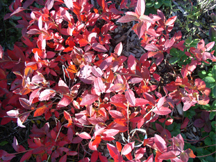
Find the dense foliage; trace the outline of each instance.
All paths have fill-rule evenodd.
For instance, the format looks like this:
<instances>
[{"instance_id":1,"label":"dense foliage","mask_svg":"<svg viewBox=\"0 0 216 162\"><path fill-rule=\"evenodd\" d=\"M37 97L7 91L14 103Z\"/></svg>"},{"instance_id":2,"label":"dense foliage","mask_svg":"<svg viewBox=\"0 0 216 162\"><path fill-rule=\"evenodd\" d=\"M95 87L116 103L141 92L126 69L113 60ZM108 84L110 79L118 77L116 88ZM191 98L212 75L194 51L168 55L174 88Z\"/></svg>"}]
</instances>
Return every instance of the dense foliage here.
<instances>
[{"instance_id":1,"label":"dense foliage","mask_svg":"<svg viewBox=\"0 0 216 162\"><path fill-rule=\"evenodd\" d=\"M176 108L188 112L193 105L206 105L210 102L211 89L216 89L216 85L210 87L200 78L191 75L202 63L211 64L216 61L213 49L215 42L205 43L203 39L198 41L195 47L185 45L181 31L171 34L177 16L166 19L162 11L157 10L157 14L145 15L145 0L131 1L130 6L123 0L119 4L120 8L135 7L135 11L121 12L115 5L104 0L97 0L99 7L97 8L87 0L29 0L22 2L22 0L16 0L8 7L12 13L5 15L4 20L8 19L15 15L21 17L16 28L22 28L22 36L21 41L15 43L13 50L7 49L5 52L1 46L0 53L0 69L1 125L6 125L12 121L23 129L30 129L27 141L28 145L24 147L15 136L12 145L16 153L9 153L4 150L0 150L1 160L9 161L22 152L21 162L35 157L37 162L47 160L64 162L70 159L77 161L100 161L105 162L112 158L115 162L130 161L161 162L166 159L172 162L186 162L191 158L197 157L190 148L184 149L184 140L181 134L174 135L165 127L175 124L172 114ZM115 45L114 49L110 48L112 38L110 34L120 23L128 23L132 21L136 22L131 29L137 34L141 41L144 51L139 60L132 55L128 57L122 55L123 46L121 42ZM211 128L208 111L195 121L197 127L204 127L205 132L210 132ZM204 80L211 78L215 85L216 76L216 65L213 65L212 76L205 76ZM185 129L189 121L185 117L181 129ZM12 73L16 76L10 82L7 77ZM103 148L109 152L108 156L104 154ZM150 131L155 124L154 134ZM144 156L148 156L146 160L142 160ZM181 65L176 68L177 62Z\"/></svg>"}]
</instances>

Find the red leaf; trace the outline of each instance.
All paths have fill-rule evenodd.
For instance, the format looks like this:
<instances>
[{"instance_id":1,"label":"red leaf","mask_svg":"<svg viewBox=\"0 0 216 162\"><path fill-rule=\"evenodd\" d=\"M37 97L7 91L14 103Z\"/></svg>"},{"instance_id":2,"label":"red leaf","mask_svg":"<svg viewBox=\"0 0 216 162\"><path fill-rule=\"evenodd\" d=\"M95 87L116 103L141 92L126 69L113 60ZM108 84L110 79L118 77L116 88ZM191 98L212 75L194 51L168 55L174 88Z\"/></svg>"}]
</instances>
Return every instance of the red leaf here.
<instances>
[{"instance_id":1,"label":"red leaf","mask_svg":"<svg viewBox=\"0 0 216 162\"><path fill-rule=\"evenodd\" d=\"M25 10L23 7L18 7L17 9L12 12L9 16L7 15L4 16L4 20L5 20L11 17L16 14Z\"/></svg>"},{"instance_id":2,"label":"red leaf","mask_svg":"<svg viewBox=\"0 0 216 162\"><path fill-rule=\"evenodd\" d=\"M143 162L153 162L153 154L151 154L148 158L148 159Z\"/></svg>"},{"instance_id":3,"label":"red leaf","mask_svg":"<svg viewBox=\"0 0 216 162\"><path fill-rule=\"evenodd\" d=\"M31 105L29 100L25 98L21 98L20 96L19 100L20 104L24 107L23 108L30 110L28 109L31 109Z\"/></svg>"},{"instance_id":4,"label":"red leaf","mask_svg":"<svg viewBox=\"0 0 216 162\"><path fill-rule=\"evenodd\" d=\"M48 106L44 105L41 107L37 108L35 112L34 113L34 117L40 116L44 114L47 108L47 107Z\"/></svg>"},{"instance_id":5,"label":"red leaf","mask_svg":"<svg viewBox=\"0 0 216 162\"><path fill-rule=\"evenodd\" d=\"M16 56L20 59L21 57L21 60L24 60L22 61L26 60L25 56L23 52L20 48L21 47L19 47L15 45L14 46L13 52L14 51Z\"/></svg>"},{"instance_id":6,"label":"red leaf","mask_svg":"<svg viewBox=\"0 0 216 162\"><path fill-rule=\"evenodd\" d=\"M6 79L7 76L4 70L0 68L0 78L2 79ZM1 88L2 88L2 87L1 86Z\"/></svg>"},{"instance_id":7,"label":"red leaf","mask_svg":"<svg viewBox=\"0 0 216 162\"><path fill-rule=\"evenodd\" d=\"M214 47L215 43L216 42L211 42L207 44L206 47L206 51L208 51L212 49Z\"/></svg>"},{"instance_id":8,"label":"red leaf","mask_svg":"<svg viewBox=\"0 0 216 162\"><path fill-rule=\"evenodd\" d=\"M0 44L0 59L4 58L3 57L3 53L4 53L2 46Z\"/></svg>"},{"instance_id":9,"label":"red leaf","mask_svg":"<svg viewBox=\"0 0 216 162\"><path fill-rule=\"evenodd\" d=\"M145 98L153 105L155 105L155 100L153 96L148 93L144 92L146 93L143 93L144 98Z\"/></svg>"},{"instance_id":10,"label":"red leaf","mask_svg":"<svg viewBox=\"0 0 216 162\"><path fill-rule=\"evenodd\" d=\"M154 52L160 50L157 48L158 47L153 44L147 44L145 47L146 50L149 51ZM151 57L153 56L148 56Z\"/></svg>"},{"instance_id":11,"label":"red leaf","mask_svg":"<svg viewBox=\"0 0 216 162\"><path fill-rule=\"evenodd\" d=\"M181 129L187 128L186 127L188 124L190 120L186 117L185 120L184 119L182 126L181 124Z\"/></svg>"},{"instance_id":12,"label":"red leaf","mask_svg":"<svg viewBox=\"0 0 216 162\"><path fill-rule=\"evenodd\" d=\"M141 159L146 151L146 148L138 148L140 149L136 150L135 154L135 158L136 160Z\"/></svg>"},{"instance_id":13,"label":"red leaf","mask_svg":"<svg viewBox=\"0 0 216 162\"><path fill-rule=\"evenodd\" d=\"M98 99L98 96L96 95L90 94L88 94L84 96L80 104L80 106L90 105L91 104Z\"/></svg>"},{"instance_id":14,"label":"red leaf","mask_svg":"<svg viewBox=\"0 0 216 162\"><path fill-rule=\"evenodd\" d=\"M195 84L198 90L204 90L206 87L206 85L204 81L199 78L198 78L196 79L195 80Z\"/></svg>"},{"instance_id":15,"label":"red leaf","mask_svg":"<svg viewBox=\"0 0 216 162\"><path fill-rule=\"evenodd\" d=\"M98 43L94 43L93 42L92 47L95 51L102 52L107 52L107 49L102 45Z\"/></svg>"},{"instance_id":16,"label":"red leaf","mask_svg":"<svg viewBox=\"0 0 216 162\"><path fill-rule=\"evenodd\" d=\"M136 105L134 106L142 106L148 104L150 102L148 100L141 98L136 98Z\"/></svg>"},{"instance_id":17,"label":"red leaf","mask_svg":"<svg viewBox=\"0 0 216 162\"><path fill-rule=\"evenodd\" d=\"M67 160L67 155L65 155L61 157L59 161L60 162L66 162Z\"/></svg>"},{"instance_id":18,"label":"red leaf","mask_svg":"<svg viewBox=\"0 0 216 162\"><path fill-rule=\"evenodd\" d=\"M162 105L163 106L164 103L166 99L167 98L163 97L159 99L157 106L159 109Z\"/></svg>"},{"instance_id":19,"label":"red leaf","mask_svg":"<svg viewBox=\"0 0 216 162\"><path fill-rule=\"evenodd\" d=\"M170 18L166 21L165 25L168 26L173 25L175 21L177 18L177 16L174 16Z\"/></svg>"},{"instance_id":20,"label":"red leaf","mask_svg":"<svg viewBox=\"0 0 216 162\"><path fill-rule=\"evenodd\" d=\"M133 91L129 89L125 92L125 97L130 104L134 106L135 106L136 102L136 99Z\"/></svg>"},{"instance_id":21,"label":"red leaf","mask_svg":"<svg viewBox=\"0 0 216 162\"><path fill-rule=\"evenodd\" d=\"M172 112L169 108L165 107L159 107L161 108L157 108L153 110L153 112L159 115L167 115Z\"/></svg>"},{"instance_id":22,"label":"red leaf","mask_svg":"<svg viewBox=\"0 0 216 162\"><path fill-rule=\"evenodd\" d=\"M109 66L110 65L111 65L113 58L112 56L108 57L100 64L100 69L102 70L106 70Z\"/></svg>"},{"instance_id":23,"label":"red leaf","mask_svg":"<svg viewBox=\"0 0 216 162\"><path fill-rule=\"evenodd\" d=\"M15 151L20 152L26 151L25 150L25 148L21 145L19 145L17 140L16 137L14 137L12 145Z\"/></svg>"},{"instance_id":24,"label":"red leaf","mask_svg":"<svg viewBox=\"0 0 216 162\"><path fill-rule=\"evenodd\" d=\"M167 126L172 124L173 123L173 119L171 118L172 119L168 119L165 123L166 126L167 124Z\"/></svg>"},{"instance_id":25,"label":"red leaf","mask_svg":"<svg viewBox=\"0 0 216 162\"><path fill-rule=\"evenodd\" d=\"M95 32L93 32L89 34L88 37L88 42L94 42L97 36L97 33Z\"/></svg>"},{"instance_id":26,"label":"red leaf","mask_svg":"<svg viewBox=\"0 0 216 162\"><path fill-rule=\"evenodd\" d=\"M144 15L142 15L139 17L139 21L140 20L143 22L147 21L151 23L155 22L153 20L153 19L148 16Z\"/></svg>"},{"instance_id":27,"label":"red leaf","mask_svg":"<svg viewBox=\"0 0 216 162\"><path fill-rule=\"evenodd\" d=\"M145 24L143 21L140 22L134 25L132 29L135 31L139 38L140 39L143 35L147 28L146 22Z\"/></svg>"},{"instance_id":28,"label":"red leaf","mask_svg":"<svg viewBox=\"0 0 216 162\"><path fill-rule=\"evenodd\" d=\"M161 155L160 154L158 158L164 160L168 160L176 158L175 152L173 151L170 151L163 153Z\"/></svg>"},{"instance_id":29,"label":"red leaf","mask_svg":"<svg viewBox=\"0 0 216 162\"><path fill-rule=\"evenodd\" d=\"M27 33L28 34L34 34L32 35L36 34L40 34L42 32L40 30L36 29L32 28L34 29L30 29Z\"/></svg>"},{"instance_id":30,"label":"red leaf","mask_svg":"<svg viewBox=\"0 0 216 162\"><path fill-rule=\"evenodd\" d=\"M45 7L49 10L53 7L54 1L55 0L47 0L45 4Z\"/></svg>"},{"instance_id":31,"label":"red leaf","mask_svg":"<svg viewBox=\"0 0 216 162\"><path fill-rule=\"evenodd\" d=\"M26 152L22 157L20 161L21 162L23 162L27 160L28 161L32 154L33 150L29 150L31 151Z\"/></svg>"},{"instance_id":32,"label":"red leaf","mask_svg":"<svg viewBox=\"0 0 216 162\"><path fill-rule=\"evenodd\" d=\"M98 146L100 144L101 140L101 136L99 135L97 135L95 139L92 143L93 146L96 145Z\"/></svg>"},{"instance_id":33,"label":"red leaf","mask_svg":"<svg viewBox=\"0 0 216 162\"><path fill-rule=\"evenodd\" d=\"M110 110L109 113L113 118L124 118L123 114L119 111L115 110Z\"/></svg>"},{"instance_id":34,"label":"red leaf","mask_svg":"<svg viewBox=\"0 0 216 162\"><path fill-rule=\"evenodd\" d=\"M91 139L91 137L88 133L84 132L81 133L77 135L83 139Z\"/></svg>"},{"instance_id":35,"label":"red leaf","mask_svg":"<svg viewBox=\"0 0 216 162\"><path fill-rule=\"evenodd\" d=\"M47 58L49 59L53 58L56 54L56 53L51 51L47 51Z\"/></svg>"},{"instance_id":36,"label":"red leaf","mask_svg":"<svg viewBox=\"0 0 216 162\"><path fill-rule=\"evenodd\" d=\"M47 89L43 91L42 91L39 96L39 100L41 101L45 101L49 100L49 99L54 97L56 95L56 91L51 89Z\"/></svg>"},{"instance_id":37,"label":"red leaf","mask_svg":"<svg viewBox=\"0 0 216 162\"><path fill-rule=\"evenodd\" d=\"M103 73L101 69L99 67L95 67L95 65L92 69L92 73L97 77L102 77Z\"/></svg>"},{"instance_id":38,"label":"red leaf","mask_svg":"<svg viewBox=\"0 0 216 162\"><path fill-rule=\"evenodd\" d=\"M165 140L160 136L156 134L155 133L154 141L158 149L161 153L163 153L167 151L167 148Z\"/></svg>"},{"instance_id":39,"label":"red leaf","mask_svg":"<svg viewBox=\"0 0 216 162\"><path fill-rule=\"evenodd\" d=\"M107 142L107 147L112 158L115 158L116 155L119 154L119 153L116 147L108 143Z\"/></svg>"},{"instance_id":40,"label":"red leaf","mask_svg":"<svg viewBox=\"0 0 216 162\"><path fill-rule=\"evenodd\" d=\"M119 21L116 22L127 23L133 21L139 20L138 19L139 17L136 13L132 12L127 12L125 16L124 16L117 20Z\"/></svg>"},{"instance_id":41,"label":"red leaf","mask_svg":"<svg viewBox=\"0 0 216 162\"><path fill-rule=\"evenodd\" d=\"M30 94L29 101L31 104L34 103L34 99L38 98L39 97L39 93L40 89L36 89Z\"/></svg>"},{"instance_id":42,"label":"red leaf","mask_svg":"<svg viewBox=\"0 0 216 162\"><path fill-rule=\"evenodd\" d=\"M97 146L96 145L92 145L93 142L90 141L88 146L89 146L90 149L94 151L97 151Z\"/></svg>"},{"instance_id":43,"label":"red leaf","mask_svg":"<svg viewBox=\"0 0 216 162\"><path fill-rule=\"evenodd\" d=\"M131 54L128 58L128 62L127 60L128 64L128 68L132 71L135 72L136 68L136 60L134 56L132 55Z\"/></svg>"},{"instance_id":44,"label":"red leaf","mask_svg":"<svg viewBox=\"0 0 216 162\"><path fill-rule=\"evenodd\" d=\"M72 99L68 96L63 96L63 98L58 102L57 107L58 108L65 107L69 105L71 103Z\"/></svg>"},{"instance_id":45,"label":"red leaf","mask_svg":"<svg viewBox=\"0 0 216 162\"><path fill-rule=\"evenodd\" d=\"M74 139L73 137L72 143L75 144L80 143L82 140L83 139L79 137L75 137Z\"/></svg>"},{"instance_id":46,"label":"red leaf","mask_svg":"<svg viewBox=\"0 0 216 162\"><path fill-rule=\"evenodd\" d=\"M159 75L155 73L153 73L153 76L155 80L160 81L160 75Z\"/></svg>"},{"instance_id":47,"label":"red leaf","mask_svg":"<svg viewBox=\"0 0 216 162\"><path fill-rule=\"evenodd\" d=\"M100 151L99 153L99 158L101 162L108 162L107 158L104 156L103 157Z\"/></svg>"},{"instance_id":48,"label":"red leaf","mask_svg":"<svg viewBox=\"0 0 216 162\"><path fill-rule=\"evenodd\" d=\"M132 160L133 158L130 152L129 154L125 155L128 160Z\"/></svg>"},{"instance_id":49,"label":"red leaf","mask_svg":"<svg viewBox=\"0 0 216 162\"><path fill-rule=\"evenodd\" d=\"M9 161L15 157L15 155L14 154L10 154L3 150L0 150L0 154L1 160L9 162Z\"/></svg>"},{"instance_id":50,"label":"red leaf","mask_svg":"<svg viewBox=\"0 0 216 162\"><path fill-rule=\"evenodd\" d=\"M204 120L200 119L196 119L194 122L194 126L199 127L197 128L202 128L204 126L205 122Z\"/></svg>"},{"instance_id":51,"label":"red leaf","mask_svg":"<svg viewBox=\"0 0 216 162\"><path fill-rule=\"evenodd\" d=\"M87 158L84 158L78 161L81 162L89 162L89 158L85 157ZM70 1L71 0L69 0L69 1Z\"/></svg>"},{"instance_id":52,"label":"red leaf","mask_svg":"<svg viewBox=\"0 0 216 162\"><path fill-rule=\"evenodd\" d=\"M98 151L94 151L91 156L91 162L96 162L98 158L98 154L99 156Z\"/></svg>"},{"instance_id":53,"label":"red leaf","mask_svg":"<svg viewBox=\"0 0 216 162\"><path fill-rule=\"evenodd\" d=\"M89 44L89 42L85 39L80 39L79 41L80 47L83 47Z\"/></svg>"},{"instance_id":54,"label":"red leaf","mask_svg":"<svg viewBox=\"0 0 216 162\"><path fill-rule=\"evenodd\" d=\"M57 134L53 129L50 131L50 132L52 139L54 139L55 141Z\"/></svg>"},{"instance_id":55,"label":"red leaf","mask_svg":"<svg viewBox=\"0 0 216 162\"><path fill-rule=\"evenodd\" d=\"M106 135L106 137L112 137L116 135L117 133L118 135L119 130L115 129L106 129L103 133L103 135Z\"/></svg>"},{"instance_id":56,"label":"red leaf","mask_svg":"<svg viewBox=\"0 0 216 162\"><path fill-rule=\"evenodd\" d=\"M131 142L127 144L123 147L123 148L121 152L123 154L121 155L126 155L130 153L133 149L134 147L134 143L136 142Z\"/></svg>"},{"instance_id":57,"label":"red leaf","mask_svg":"<svg viewBox=\"0 0 216 162\"><path fill-rule=\"evenodd\" d=\"M169 40L168 38L164 44L165 49L167 49L171 47L172 47L175 42L175 38L173 37Z\"/></svg>"},{"instance_id":58,"label":"red leaf","mask_svg":"<svg viewBox=\"0 0 216 162\"><path fill-rule=\"evenodd\" d=\"M137 3L137 5L135 9L136 14L140 16L144 14L145 10L145 0L138 0Z\"/></svg>"},{"instance_id":59,"label":"red leaf","mask_svg":"<svg viewBox=\"0 0 216 162\"><path fill-rule=\"evenodd\" d=\"M126 126L126 119L124 118L116 118L114 121L114 122L119 124L123 126Z\"/></svg>"},{"instance_id":60,"label":"red leaf","mask_svg":"<svg viewBox=\"0 0 216 162\"><path fill-rule=\"evenodd\" d=\"M144 79L142 78L135 77L137 78L133 78L128 81L128 83L134 84L139 83Z\"/></svg>"},{"instance_id":61,"label":"red leaf","mask_svg":"<svg viewBox=\"0 0 216 162\"><path fill-rule=\"evenodd\" d=\"M143 125L145 120L143 119L145 118L141 118L137 123L137 128L141 128Z\"/></svg>"},{"instance_id":62,"label":"red leaf","mask_svg":"<svg viewBox=\"0 0 216 162\"><path fill-rule=\"evenodd\" d=\"M75 151L70 151L66 153L68 154L66 155L72 156L76 156L78 153Z\"/></svg>"},{"instance_id":63,"label":"red leaf","mask_svg":"<svg viewBox=\"0 0 216 162\"><path fill-rule=\"evenodd\" d=\"M127 101L124 95L122 94L118 94L114 95L113 98L112 96L110 100L111 102L112 103L125 103Z\"/></svg>"},{"instance_id":64,"label":"red leaf","mask_svg":"<svg viewBox=\"0 0 216 162\"><path fill-rule=\"evenodd\" d=\"M67 133L67 138L70 143L72 143L73 137L74 134L72 129L69 127Z\"/></svg>"},{"instance_id":65,"label":"red leaf","mask_svg":"<svg viewBox=\"0 0 216 162\"><path fill-rule=\"evenodd\" d=\"M194 155L193 151L189 148L186 150L185 151L188 155L190 158L195 158L197 156L195 155Z\"/></svg>"},{"instance_id":66,"label":"red leaf","mask_svg":"<svg viewBox=\"0 0 216 162\"><path fill-rule=\"evenodd\" d=\"M121 55L123 48L122 42L121 42L117 44L114 50L114 54L115 52L119 57Z\"/></svg>"},{"instance_id":67,"label":"red leaf","mask_svg":"<svg viewBox=\"0 0 216 162\"><path fill-rule=\"evenodd\" d=\"M116 146L118 151L121 152L122 148L122 146L120 142L116 141Z\"/></svg>"},{"instance_id":68,"label":"red leaf","mask_svg":"<svg viewBox=\"0 0 216 162\"><path fill-rule=\"evenodd\" d=\"M100 77L99 77L95 79L94 82L94 86L96 91L100 93L104 93L105 91L105 85Z\"/></svg>"},{"instance_id":69,"label":"red leaf","mask_svg":"<svg viewBox=\"0 0 216 162\"><path fill-rule=\"evenodd\" d=\"M122 90L125 90L125 88L124 84L118 83L117 83L111 87L108 91L114 92L118 92Z\"/></svg>"},{"instance_id":70,"label":"red leaf","mask_svg":"<svg viewBox=\"0 0 216 162\"><path fill-rule=\"evenodd\" d=\"M105 0L101 0L101 6L103 10L103 12L106 8L106 4Z\"/></svg>"},{"instance_id":71,"label":"red leaf","mask_svg":"<svg viewBox=\"0 0 216 162\"><path fill-rule=\"evenodd\" d=\"M64 116L66 120L71 120L71 116L68 112L64 110Z\"/></svg>"},{"instance_id":72,"label":"red leaf","mask_svg":"<svg viewBox=\"0 0 216 162\"><path fill-rule=\"evenodd\" d=\"M67 69L68 72L71 73L77 73L78 72L76 66L74 65L69 65Z\"/></svg>"},{"instance_id":73,"label":"red leaf","mask_svg":"<svg viewBox=\"0 0 216 162\"><path fill-rule=\"evenodd\" d=\"M74 8L73 7L73 4L74 0L64 0L65 5L70 9Z\"/></svg>"}]
</instances>

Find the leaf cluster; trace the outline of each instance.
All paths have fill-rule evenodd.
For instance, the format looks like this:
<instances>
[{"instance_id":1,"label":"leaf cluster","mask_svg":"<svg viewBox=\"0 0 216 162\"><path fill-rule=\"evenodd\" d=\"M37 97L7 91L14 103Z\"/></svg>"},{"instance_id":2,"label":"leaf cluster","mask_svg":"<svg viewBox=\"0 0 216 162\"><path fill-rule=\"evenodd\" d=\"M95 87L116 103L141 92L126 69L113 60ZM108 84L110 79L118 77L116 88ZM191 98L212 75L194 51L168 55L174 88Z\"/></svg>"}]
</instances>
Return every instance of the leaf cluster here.
<instances>
[{"instance_id":1,"label":"leaf cluster","mask_svg":"<svg viewBox=\"0 0 216 162\"><path fill-rule=\"evenodd\" d=\"M116 5L109 2L97 0L98 8L96 8L86 0L33 0L22 2L17 0L11 4L11 12L4 17L5 21L15 15L23 18L17 23L22 29L22 36L21 41L15 43L12 50L8 49L4 51L0 45L0 97L4 98L0 101L1 109L1 126L14 122L22 129L30 128L31 133L27 140L29 146L25 147L19 143L16 137L13 138L12 147L16 153L9 153L0 149L1 160L9 161L19 154L23 154L21 161L32 159L39 161L56 161L65 162L72 159L79 161L98 161L107 162L109 158L104 151L108 151L113 160L118 162L135 160L149 162L167 160L185 162L196 157L191 149L184 149L184 140L181 134L172 130L179 128L171 117L177 106L180 111L186 111L197 104L202 105L208 104L211 90L201 78L193 78L191 73L203 62L216 62L216 58L210 50L214 47L214 42L210 42L206 46L204 41L200 40L196 46L186 50L181 32L177 32L170 38L170 34L175 24L176 16L166 19L162 11L157 10L157 14L145 15L145 0L131 1L130 6L135 6L135 12L129 11L122 16L123 12L116 9ZM135 22L131 29L136 33L141 40L141 44L144 50L143 55L137 60L132 54L128 58L122 55L123 43L118 43L113 50L110 43L111 37L110 32L114 30L118 24L131 22ZM175 71L169 61L179 53L174 50L181 50L181 55L190 57L190 62L183 65L181 69ZM158 120L166 126L156 125L155 134L150 133L151 125ZM10 70L16 77L10 83L6 80ZM38 117L42 117L45 122L38 124L32 121ZM120 8L128 7L127 3L123 0L120 4ZM155 150L155 155L147 152L147 149ZM142 134L145 138L140 139L138 133ZM181 128L182 129L188 124L187 120ZM164 70L163 65L170 68ZM172 132L165 128L167 125ZM39 8L34 6L43 6Z\"/></svg>"}]
</instances>

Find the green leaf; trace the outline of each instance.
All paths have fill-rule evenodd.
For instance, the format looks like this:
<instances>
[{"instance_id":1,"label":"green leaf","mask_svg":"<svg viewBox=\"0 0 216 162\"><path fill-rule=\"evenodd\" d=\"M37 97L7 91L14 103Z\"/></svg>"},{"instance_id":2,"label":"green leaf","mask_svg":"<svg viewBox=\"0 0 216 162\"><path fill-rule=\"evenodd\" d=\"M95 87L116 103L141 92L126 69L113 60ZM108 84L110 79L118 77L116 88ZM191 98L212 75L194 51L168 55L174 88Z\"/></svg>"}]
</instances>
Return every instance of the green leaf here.
<instances>
[{"instance_id":1,"label":"green leaf","mask_svg":"<svg viewBox=\"0 0 216 162\"><path fill-rule=\"evenodd\" d=\"M202 78L206 77L207 74L205 70L201 71L198 73L198 74L200 78Z\"/></svg>"},{"instance_id":2,"label":"green leaf","mask_svg":"<svg viewBox=\"0 0 216 162\"><path fill-rule=\"evenodd\" d=\"M211 110L211 106L208 104L204 105L202 105L202 108L206 110Z\"/></svg>"},{"instance_id":3,"label":"green leaf","mask_svg":"<svg viewBox=\"0 0 216 162\"><path fill-rule=\"evenodd\" d=\"M208 88L212 88L216 85L215 80L213 77L208 76L203 79L205 81L206 85Z\"/></svg>"},{"instance_id":4,"label":"green leaf","mask_svg":"<svg viewBox=\"0 0 216 162\"><path fill-rule=\"evenodd\" d=\"M194 23L194 25L199 26L200 26L200 22L199 24L196 20Z\"/></svg>"},{"instance_id":5,"label":"green leaf","mask_svg":"<svg viewBox=\"0 0 216 162\"><path fill-rule=\"evenodd\" d=\"M201 159L201 162L209 162L204 159Z\"/></svg>"},{"instance_id":6,"label":"green leaf","mask_svg":"<svg viewBox=\"0 0 216 162\"><path fill-rule=\"evenodd\" d=\"M211 162L212 160L212 162L216 160L213 156L209 156L205 157L206 162ZM214 149L214 151L215 151L215 150ZM210 151L210 153L211 153L211 152Z\"/></svg>"},{"instance_id":7,"label":"green leaf","mask_svg":"<svg viewBox=\"0 0 216 162\"><path fill-rule=\"evenodd\" d=\"M214 102L212 103L212 107L215 111L216 109L216 100L214 100Z\"/></svg>"},{"instance_id":8,"label":"green leaf","mask_svg":"<svg viewBox=\"0 0 216 162\"><path fill-rule=\"evenodd\" d=\"M216 115L216 112L212 112L214 111L210 112L209 119L212 120L213 120Z\"/></svg>"},{"instance_id":9,"label":"green leaf","mask_svg":"<svg viewBox=\"0 0 216 162\"><path fill-rule=\"evenodd\" d=\"M203 150L205 149L201 148L198 148L196 149L197 153L198 156L203 155Z\"/></svg>"},{"instance_id":10,"label":"green leaf","mask_svg":"<svg viewBox=\"0 0 216 162\"><path fill-rule=\"evenodd\" d=\"M216 135L215 132L211 131L209 134L209 138L210 137L212 141L216 139Z\"/></svg>"},{"instance_id":11,"label":"green leaf","mask_svg":"<svg viewBox=\"0 0 216 162\"><path fill-rule=\"evenodd\" d=\"M192 47L196 47L198 42L199 42L199 39L195 39L191 42L190 46Z\"/></svg>"},{"instance_id":12,"label":"green leaf","mask_svg":"<svg viewBox=\"0 0 216 162\"><path fill-rule=\"evenodd\" d=\"M163 3L165 6L170 7L171 5L171 0L164 0Z\"/></svg>"},{"instance_id":13,"label":"green leaf","mask_svg":"<svg viewBox=\"0 0 216 162\"><path fill-rule=\"evenodd\" d=\"M171 59L170 57L169 63L173 65L174 64L178 62L179 62L180 59L177 57L172 57Z\"/></svg>"},{"instance_id":14,"label":"green leaf","mask_svg":"<svg viewBox=\"0 0 216 162\"><path fill-rule=\"evenodd\" d=\"M216 65L214 65L212 69L212 75L215 80L216 80Z\"/></svg>"},{"instance_id":15,"label":"green leaf","mask_svg":"<svg viewBox=\"0 0 216 162\"><path fill-rule=\"evenodd\" d=\"M211 124L211 126L214 128L212 129L216 129L216 121L212 121Z\"/></svg>"},{"instance_id":16,"label":"green leaf","mask_svg":"<svg viewBox=\"0 0 216 162\"><path fill-rule=\"evenodd\" d=\"M146 4L146 8L149 8L154 6L154 3L152 2L146 2L145 6Z\"/></svg>"},{"instance_id":17,"label":"green leaf","mask_svg":"<svg viewBox=\"0 0 216 162\"><path fill-rule=\"evenodd\" d=\"M0 146L4 146L5 145L9 143L6 141L2 141L0 144Z\"/></svg>"},{"instance_id":18,"label":"green leaf","mask_svg":"<svg viewBox=\"0 0 216 162\"><path fill-rule=\"evenodd\" d=\"M191 158L189 158L188 162L193 162L193 159Z\"/></svg>"},{"instance_id":19,"label":"green leaf","mask_svg":"<svg viewBox=\"0 0 216 162\"><path fill-rule=\"evenodd\" d=\"M206 137L208 138L205 138L204 143L207 145L212 145L212 141L210 137Z\"/></svg>"},{"instance_id":20,"label":"green leaf","mask_svg":"<svg viewBox=\"0 0 216 162\"><path fill-rule=\"evenodd\" d=\"M181 133L181 135L185 140L186 138L185 134Z\"/></svg>"},{"instance_id":21,"label":"green leaf","mask_svg":"<svg viewBox=\"0 0 216 162\"><path fill-rule=\"evenodd\" d=\"M194 116L196 115L195 111L190 109L189 110L184 112L184 116L189 118L190 119Z\"/></svg>"},{"instance_id":22,"label":"green leaf","mask_svg":"<svg viewBox=\"0 0 216 162\"><path fill-rule=\"evenodd\" d=\"M216 85L215 85L212 90L213 96L213 98L216 98Z\"/></svg>"},{"instance_id":23,"label":"green leaf","mask_svg":"<svg viewBox=\"0 0 216 162\"><path fill-rule=\"evenodd\" d=\"M159 0L155 2L154 7L157 9L161 7L163 3L162 2L164 1L161 0Z\"/></svg>"},{"instance_id":24,"label":"green leaf","mask_svg":"<svg viewBox=\"0 0 216 162\"><path fill-rule=\"evenodd\" d=\"M214 83L215 81L216 80L212 77L208 76L209 77L205 77L204 80L206 83Z\"/></svg>"}]
</instances>

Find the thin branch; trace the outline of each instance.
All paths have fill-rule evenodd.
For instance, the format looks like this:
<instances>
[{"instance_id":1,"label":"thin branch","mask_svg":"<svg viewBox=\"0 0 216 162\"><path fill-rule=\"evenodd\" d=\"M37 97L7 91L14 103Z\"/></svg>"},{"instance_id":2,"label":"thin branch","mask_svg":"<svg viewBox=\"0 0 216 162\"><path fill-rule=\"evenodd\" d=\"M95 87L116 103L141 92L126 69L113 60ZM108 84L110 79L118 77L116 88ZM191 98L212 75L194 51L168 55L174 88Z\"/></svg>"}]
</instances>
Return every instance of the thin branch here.
<instances>
[{"instance_id":1,"label":"thin branch","mask_svg":"<svg viewBox=\"0 0 216 162\"><path fill-rule=\"evenodd\" d=\"M200 156L196 156L197 158L206 157L212 155L216 153L216 151L214 151L214 152L209 154Z\"/></svg>"}]
</instances>

